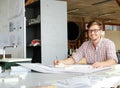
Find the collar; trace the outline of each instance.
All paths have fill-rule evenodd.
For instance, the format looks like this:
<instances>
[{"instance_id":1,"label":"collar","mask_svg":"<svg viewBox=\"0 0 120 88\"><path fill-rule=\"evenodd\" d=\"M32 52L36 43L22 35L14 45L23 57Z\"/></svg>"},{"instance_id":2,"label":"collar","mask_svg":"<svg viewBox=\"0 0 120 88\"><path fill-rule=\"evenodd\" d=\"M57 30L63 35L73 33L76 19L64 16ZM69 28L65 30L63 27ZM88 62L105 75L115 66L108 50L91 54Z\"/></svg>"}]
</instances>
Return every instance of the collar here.
<instances>
[{"instance_id":1,"label":"collar","mask_svg":"<svg viewBox=\"0 0 120 88\"><path fill-rule=\"evenodd\" d=\"M101 44L103 40L103 38L100 38L99 42L98 42L97 46L101 46Z\"/></svg>"},{"instance_id":2,"label":"collar","mask_svg":"<svg viewBox=\"0 0 120 88\"><path fill-rule=\"evenodd\" d=\"M100 47L103 40L103 38L100 38L100 39L97 45L96 46L96 47ZM90 39L90 43L93 45L92 41Z\"/></svg>"}]
</instances>

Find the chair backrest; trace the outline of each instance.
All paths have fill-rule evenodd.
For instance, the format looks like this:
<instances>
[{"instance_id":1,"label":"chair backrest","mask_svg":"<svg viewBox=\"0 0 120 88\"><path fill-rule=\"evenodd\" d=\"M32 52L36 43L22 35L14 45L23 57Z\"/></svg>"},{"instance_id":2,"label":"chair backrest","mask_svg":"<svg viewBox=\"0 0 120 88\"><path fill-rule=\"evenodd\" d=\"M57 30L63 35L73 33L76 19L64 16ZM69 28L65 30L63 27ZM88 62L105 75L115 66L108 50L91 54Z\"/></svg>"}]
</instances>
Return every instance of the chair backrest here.
<instances>
[{"instance_id":1,"label":"chair backrest","mask_svg":"<svg viewBox=\"0 0 120 88\"><path fill-rule=\"evenodd\" d=\"M118 59L118 64L120 64L120 52L116 52Z\"/></svg>"}]
</instances>

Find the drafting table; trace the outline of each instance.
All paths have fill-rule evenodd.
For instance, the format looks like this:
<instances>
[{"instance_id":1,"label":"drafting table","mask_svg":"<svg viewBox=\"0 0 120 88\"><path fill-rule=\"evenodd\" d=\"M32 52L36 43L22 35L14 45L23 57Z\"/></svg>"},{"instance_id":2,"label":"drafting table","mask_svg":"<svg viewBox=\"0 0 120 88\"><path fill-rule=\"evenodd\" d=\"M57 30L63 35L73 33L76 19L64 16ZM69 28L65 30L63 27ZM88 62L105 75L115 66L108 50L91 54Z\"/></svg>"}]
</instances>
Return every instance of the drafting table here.
<instances>
[{"instance_id":1,"label":"drafting table","mask_svg":"<svg viewBox=\"0 0 120 88\"><path fill-rule=\"evenodd\" d=\"M99 88L100 86L106 86L103 88L111 88L107 86L116 86L120 84L120 66L118 65L116 65L113 69L107 70L102 71L88 74L74 73L65 73L51 74L35 72L9 72L1 73L0 76L1 77L0 80L0 84L2 87L3 88L42 88L42 86L46 86L55 85L48 88ZM49 87L44 87L47 88ZM6 75L6 79L5 77ZM11 76L11 80L10 78ZM111 81L112 79L112 83ZM97 84L98 83L100 84ZM104 85L103 84L104 82Z\"/></svg>"}]
</instances>

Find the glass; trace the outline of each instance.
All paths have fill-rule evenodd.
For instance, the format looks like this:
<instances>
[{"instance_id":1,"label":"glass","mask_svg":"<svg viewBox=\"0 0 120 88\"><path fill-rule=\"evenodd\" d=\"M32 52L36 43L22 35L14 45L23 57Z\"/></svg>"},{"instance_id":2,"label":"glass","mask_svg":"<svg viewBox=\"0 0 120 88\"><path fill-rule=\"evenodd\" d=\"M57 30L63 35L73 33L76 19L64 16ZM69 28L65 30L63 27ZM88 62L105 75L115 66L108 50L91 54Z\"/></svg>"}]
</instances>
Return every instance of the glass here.
<instances>
[{"instance_id":1,"label":"glass","mask_svg":"<svg viewBox=\"0 0 120 88\"><path fill-rule=\"evenodd\" d=\"M88 32L91 33L93 32L96 33L101 29L89 29Z\"/></svg>"}]
</instances>

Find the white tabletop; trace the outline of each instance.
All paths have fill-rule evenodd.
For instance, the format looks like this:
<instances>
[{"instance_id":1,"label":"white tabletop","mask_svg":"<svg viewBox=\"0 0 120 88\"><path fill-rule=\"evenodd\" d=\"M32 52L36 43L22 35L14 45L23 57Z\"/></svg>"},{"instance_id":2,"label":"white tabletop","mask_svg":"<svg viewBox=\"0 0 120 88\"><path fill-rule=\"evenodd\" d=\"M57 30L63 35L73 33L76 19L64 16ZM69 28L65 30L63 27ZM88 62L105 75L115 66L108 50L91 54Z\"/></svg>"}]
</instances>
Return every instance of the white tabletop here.
<instances>
[{"instance_id":1,"label":"white tabletop","mask_svg":"<svg viewBox=\"0 0 120 88\"><path fill-rule=\"evenodd\" d=\"M26 72L11 72L10 74L8 71L7 73L2 73L0 75L1 78L5 77L6 76L9 78L10 76L13 76L19 78L20 79L15 81L15 80L14 81L2 81L2 82L0 82L0 84L2 86L2 88L40 88L35 86L45 86L45 85L52 85L52 84L56 86L58 86L56 88L95 88L95 87L92 87L101 81L101 83L105 81L106 83L104 83L104 85L111 85L110 80L112 79L111 77L113 77L113 79L115 79L115 80L112 80L112 83L114 83L115 86L120 83L118 83L118 80L119 80L119 82L120 82L120 74L119 73L120 73L120 65L116 65L113 69L110 70L104 70L105 71L95 72L95 73L91 73L91 74L81 74L81 73L57 73L57 74L47 74L48 73L28 72L27 74ZM82 87L75 87L76 85L71 85L76 83L78 83L77 86L81 86L81 85L84 85L84 87L82 86ZM68 83L72 83L68 85L68 84L65 84L64 81L70 81ZM107 78L111 78L111 79L106 81ZM66 87L65 86L63 87L63 85L67 85ZM110 88L110 87L105 87L105 88ZM100 88L98 86L96 88ZM115 80L117 80L116 82ZM109 83L107 83L109 81ZM78 85L80 83L80 85ZM91 79L93 79L91 80ZM88 86L86 87L86 86ZM12 78L13 78L13 77ZM6 78L5 78L6 79ZM11 79L12 80L12 79ZM110 84L109 83L110 83ZM116 84L117 83L117 84Z\"/></svg>"},{"instance_id":2,"label":"white tabletop","mask_svg":"<svg viewBox=\"0 0 120 88\"><path fill-rule=\"evenodd\" d=\"M18 62L27 61L31 61L33 59L29 58L7 58L3 59L0 59L0 62Z\"/></svg>"}]
</instances>

